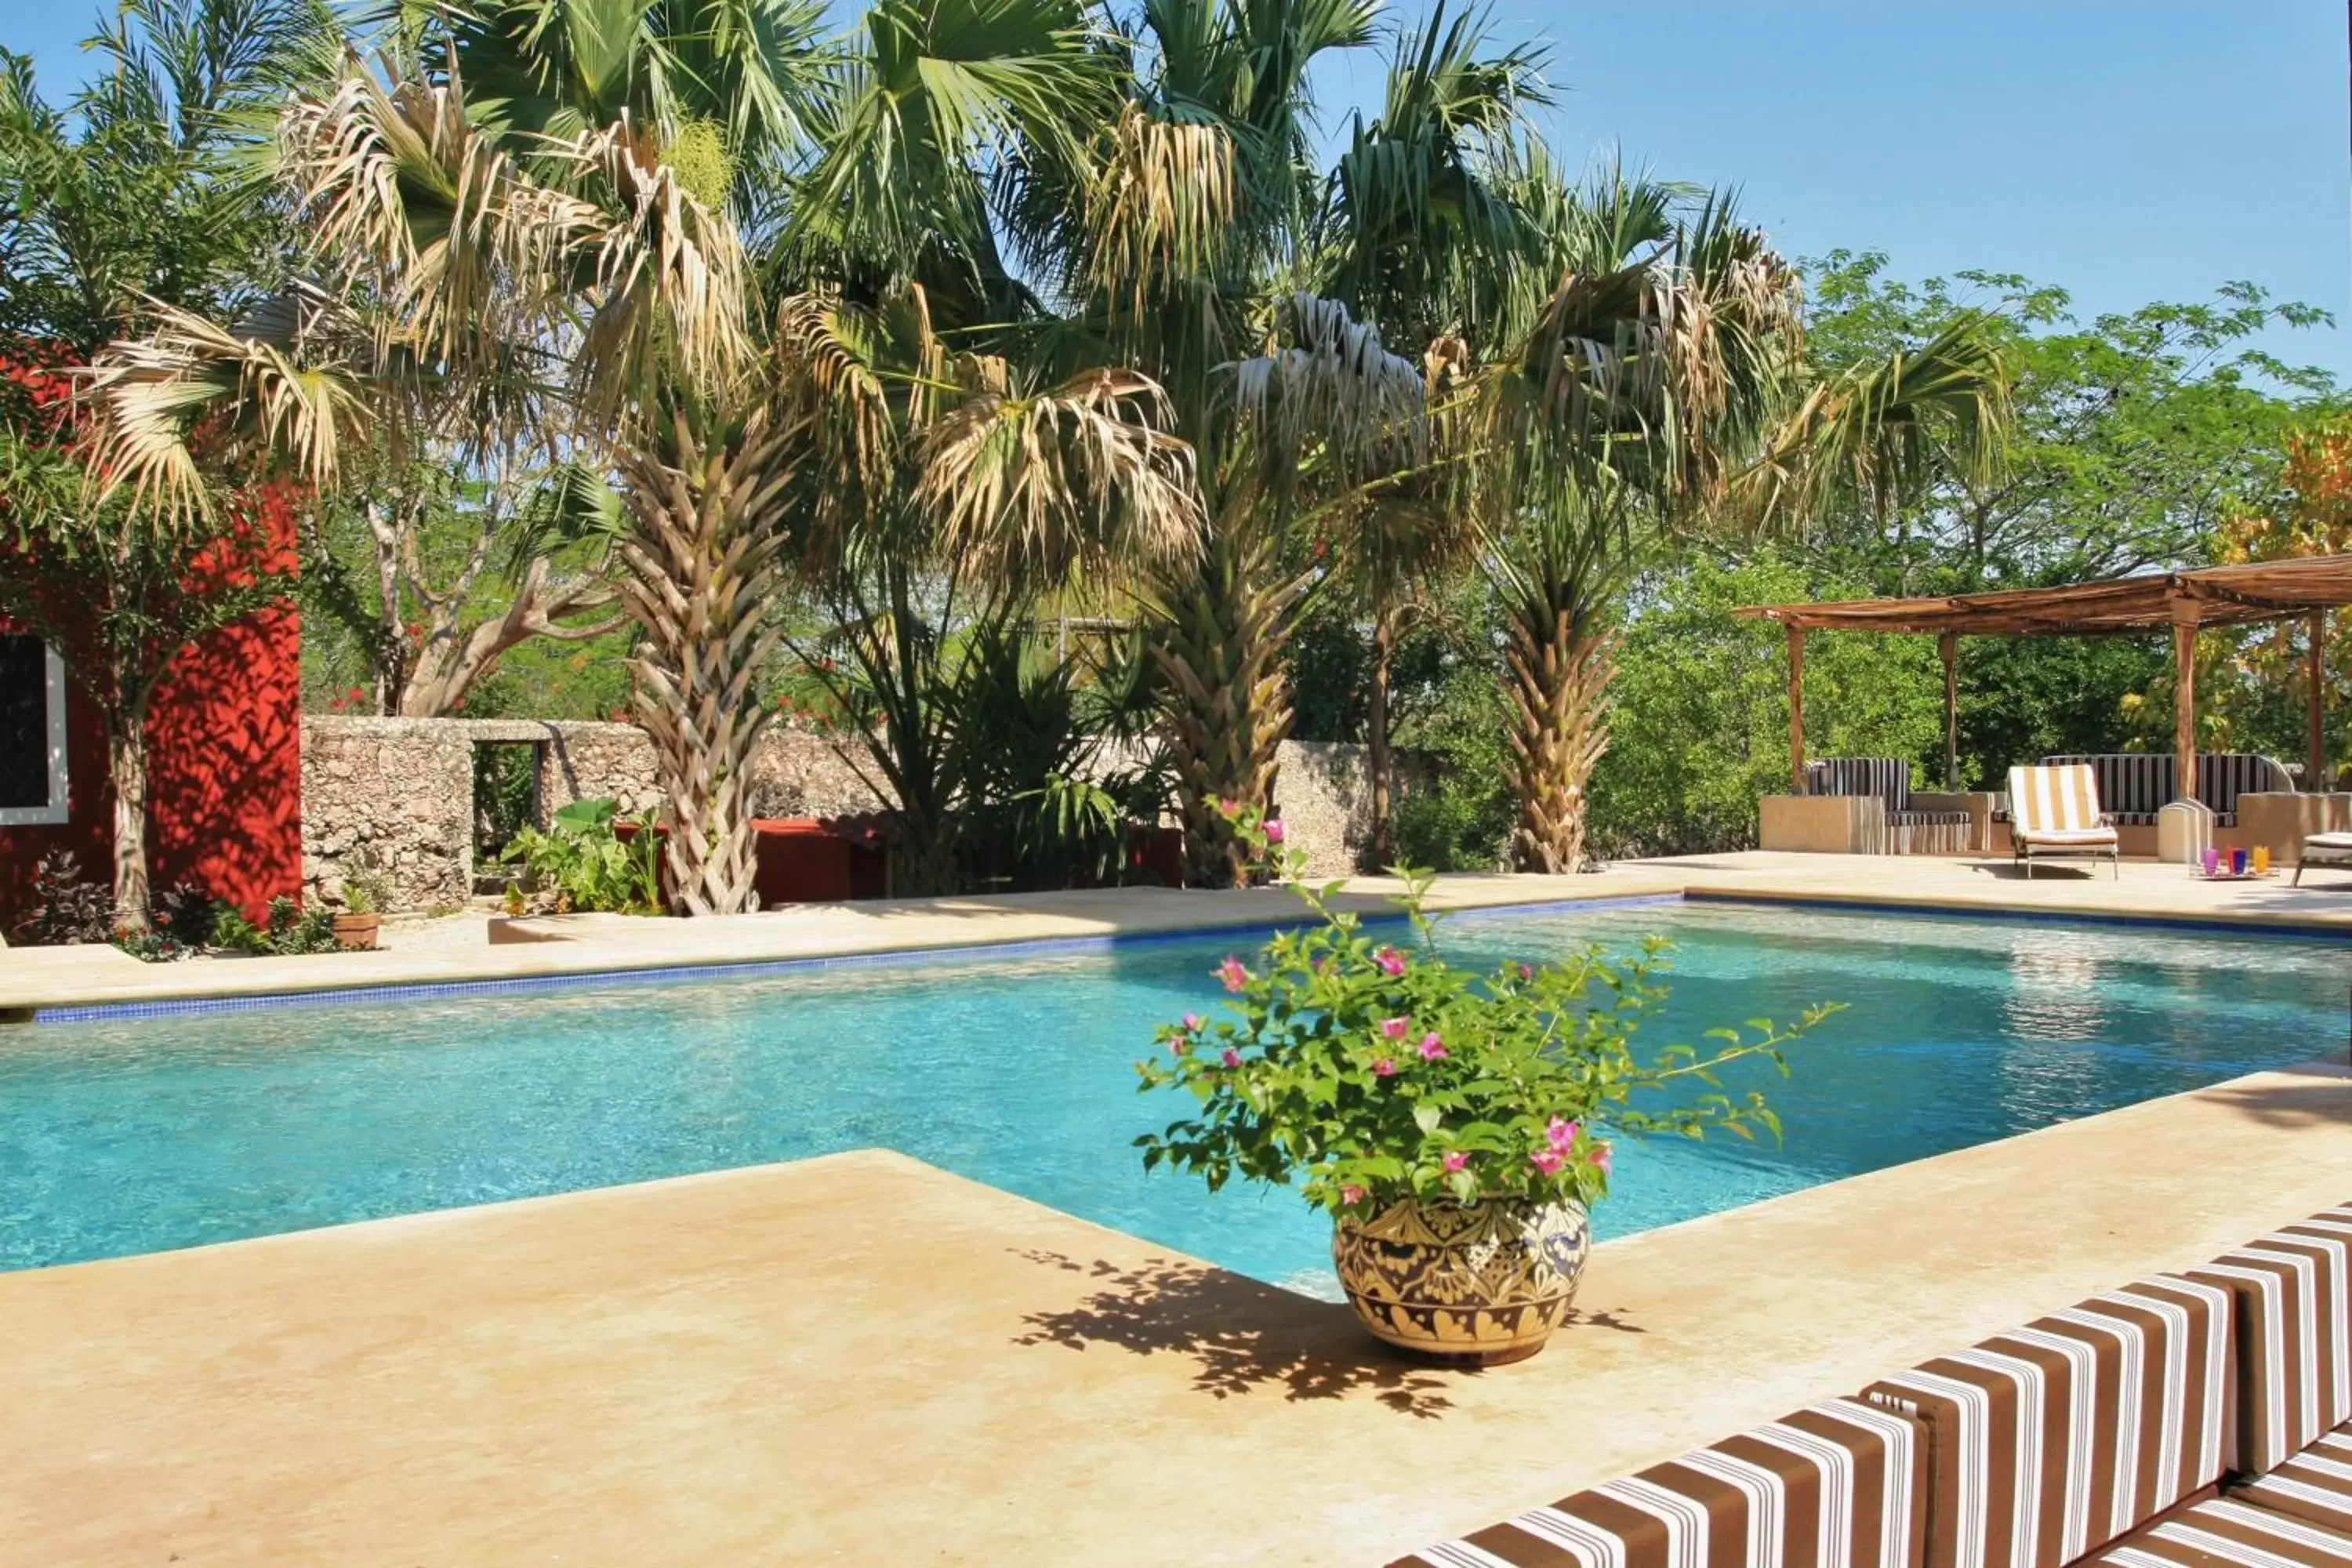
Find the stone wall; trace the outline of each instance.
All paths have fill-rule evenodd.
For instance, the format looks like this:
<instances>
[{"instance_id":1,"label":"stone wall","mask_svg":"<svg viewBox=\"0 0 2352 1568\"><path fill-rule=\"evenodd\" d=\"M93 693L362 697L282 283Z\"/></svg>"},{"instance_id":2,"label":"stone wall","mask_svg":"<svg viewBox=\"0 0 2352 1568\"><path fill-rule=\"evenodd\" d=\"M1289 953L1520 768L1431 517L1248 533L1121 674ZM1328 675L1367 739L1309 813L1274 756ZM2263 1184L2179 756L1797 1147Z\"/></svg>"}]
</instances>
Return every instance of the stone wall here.
<instances>
[{"instance_id":1,"label":"stone wall","mask_svg":"<svg viewBox=\"0 0 2352 1568\"><path fill-rule=\"evenodd\" d=\"M464 902L474 887L473 749L483 742L528 743L540 747L539 820L574 798L611 797L629 815L657 806L652 742L633 725L580 721L385 719L313 715L302 720L302 825L305 890L333 898L352 856L363 855L393 879L392 910L445 909ZM1289 842L1306 852L1310 875L1331 878L1353 870L1370 836L1370 791L1362 747L1288 741L1280 751L1276 796ZM751 765L751 806L755 816L832 816L870 812L887 804L826 738L804 730L773 727L763 734Z\"/></svg>"}]
</instances>

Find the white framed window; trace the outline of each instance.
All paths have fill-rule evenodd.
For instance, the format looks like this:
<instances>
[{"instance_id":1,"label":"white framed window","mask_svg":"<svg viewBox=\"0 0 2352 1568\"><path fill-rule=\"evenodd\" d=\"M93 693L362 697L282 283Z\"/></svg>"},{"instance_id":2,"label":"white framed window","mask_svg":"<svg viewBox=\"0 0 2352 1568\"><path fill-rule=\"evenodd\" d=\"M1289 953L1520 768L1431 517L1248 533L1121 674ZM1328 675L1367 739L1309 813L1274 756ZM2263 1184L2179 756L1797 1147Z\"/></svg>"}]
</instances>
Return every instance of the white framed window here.
<instances>
[{"instance_id":1,"label":"white framed window","mask_svg":"<svg viewBox=\"0 0 2352 1568\"><path fill-rule=\"evenodd\" d=\"M0 826L66 824L69 819L67 744L67 691L64 665L58 652L37 637L0 634Z\"/></svg>"}]
</instances>

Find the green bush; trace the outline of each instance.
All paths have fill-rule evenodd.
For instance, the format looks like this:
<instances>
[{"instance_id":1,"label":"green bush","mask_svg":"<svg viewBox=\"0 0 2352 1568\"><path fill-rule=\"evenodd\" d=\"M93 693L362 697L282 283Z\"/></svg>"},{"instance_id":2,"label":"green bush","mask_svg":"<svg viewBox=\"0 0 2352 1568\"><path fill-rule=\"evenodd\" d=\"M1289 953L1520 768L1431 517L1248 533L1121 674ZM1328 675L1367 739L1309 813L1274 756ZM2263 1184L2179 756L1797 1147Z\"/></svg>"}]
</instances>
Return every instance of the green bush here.
<instances>
[{"instance_id":1,"label":"green bush","mask_svg":"<svg viewBox=\"0 0 2352 1568\"><path fill-rule=\"evenodd\" d=\"M336 951L331 911L321 905L304 910L289 896L280 895L268 903L264 924L257 927L234 906L224 902L215 908L209 932L209 945L217 950L270 955L299 955Z\"/></svg>"},{"instance_id":2,"label":"green bush","mask_svg":"<svg viewBox=\"0 0 2352 1568\"><path fill-rule=\"evenodd\" d=\"M573 801L555 811L547 833L527 826L519 829L499 857L502 863L521 863L537 889L551 899L556 912L609 912L660 914L660 840L650 816L637 821L631 837L622 838L615 801L602 798Z\"/></svg>"},{"instance_id":3,"label":"green bush","mask_svg":"<svg viewBox=\"0 0 2352 1568\"><path fill-rule=\"evenodd\" d=\"M1637 586L1621 648L1609 719L1610 742L1591 782L1591 842L1602 858L1697 853L1752 847L1756 841L1759 796L1790 788L1785 634L1777 624L1731 616L1739 605L1864 595L1860 585L1812 576L1768 552L1735 566L1701 559L1645 577ZM1890 755L1911 758L1917 787L1936 787L1942 752L1941 666L1933 638L1825 633L1809 637L1804 677L1808 755Z\"/></svg>"}]
</instances>

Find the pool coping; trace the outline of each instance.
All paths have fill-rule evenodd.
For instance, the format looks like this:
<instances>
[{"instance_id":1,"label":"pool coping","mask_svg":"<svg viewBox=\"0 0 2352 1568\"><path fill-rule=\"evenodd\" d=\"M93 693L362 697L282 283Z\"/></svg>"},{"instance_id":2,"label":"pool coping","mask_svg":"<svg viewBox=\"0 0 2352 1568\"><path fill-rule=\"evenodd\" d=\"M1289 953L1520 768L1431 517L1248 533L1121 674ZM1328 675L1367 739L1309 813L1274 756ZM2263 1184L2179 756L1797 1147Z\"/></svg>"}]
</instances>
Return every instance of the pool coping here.
<instances>
[{"instance_id":1,"label":"pool coping","mask_svg":"<svg viewBox=\"0 0 2352 1568\"><path fill-rule=\"evenodd\" d=\"M1134 889L816 907L751 916L636 922L600 915L533 920L531 940L457 948L146 966L110 949L42 949L43 963L11 967L12 950L0 951L0 1047L11 1023L62 1023L396 998L736 978L859 965L916 964L1105 949L1126 943L1258 934L1297 925L1302 914L1281 889L1201 890ZM1955 873L1986 870L1983 862L1748 853L1620 863L1595 874L1440 877L1432 910L1451 918L1678 902L1812 908L2041 924L2116 926L2352 942L2352 890L2299 889L2296 909L2261 908L2254 896L2285 889L2263 886L2231 908L2168 868L2135 865L2120 886L2054 879L1954 880ZM1369 921L1394 921L1392 879L1350 878L1339 901ZM1836 885L1861 874L1869 886Z\"/></svg>"}]
</instances>

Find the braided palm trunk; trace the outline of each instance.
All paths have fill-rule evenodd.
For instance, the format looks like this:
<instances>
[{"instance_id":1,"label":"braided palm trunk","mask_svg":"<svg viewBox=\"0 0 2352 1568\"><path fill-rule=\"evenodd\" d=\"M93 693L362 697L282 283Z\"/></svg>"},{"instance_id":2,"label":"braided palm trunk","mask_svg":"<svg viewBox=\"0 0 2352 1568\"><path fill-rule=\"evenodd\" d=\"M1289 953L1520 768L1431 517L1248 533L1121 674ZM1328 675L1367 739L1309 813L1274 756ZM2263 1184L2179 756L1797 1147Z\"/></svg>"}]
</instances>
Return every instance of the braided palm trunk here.
<instances>
[{"instance_id":1,"label":"braided palm trunk","mask_svg":"<svg viewBox=\"0 0 2352 1568\"><path fill-rule=\"evenodd\" d=\"M1615 635L1569 607L1557 607L1542 618L1514 616L1505 657L1513 712L1510 741L1519 814L1513 855L1519 869L1552 873L1573 873L1585 864L1587 784L1610 739L1601 707L1614 673Z\"/></svg>"},{"instance_id":2,"label":"braided palm trunk","mask_svg":"<svg viewBox=\"0 0 2352 1568\"><path fill-rule=\"evenodd\" d=\"M1211 544L1193 578L1163 598L1150 646L1165 681L1167 736L1177 777L1189 882L1210 886L1235 885L1246 877L1247 853L1219 810L1223 800L1266 807L1274 801L1279 745L1288 731L1292 713L1287 679L1281 658L1302 581L1275 579L1272 544L1220 538Z\"/></svg>"},{"instance_id":3,"label":"braided palm trunk","mask_svg":"<svg viewBox=\"0 0 2352 1568\"><path fill-rule=\"evenodd\" d=\"M635 712L653 742L667 837L664 859L666 896L674 912L695 916L756 910L754 841L749 824L749 763L766 718L752 686L779 634L764 614L780 585L779 533L771 524L790 475L783 458L785 440L764 410L718 431L681 410L658 438L625 452L619 464L633 526L617 551L626 568L621 590L644 635L634 660Z\"/></svg>"}]
</instances>

